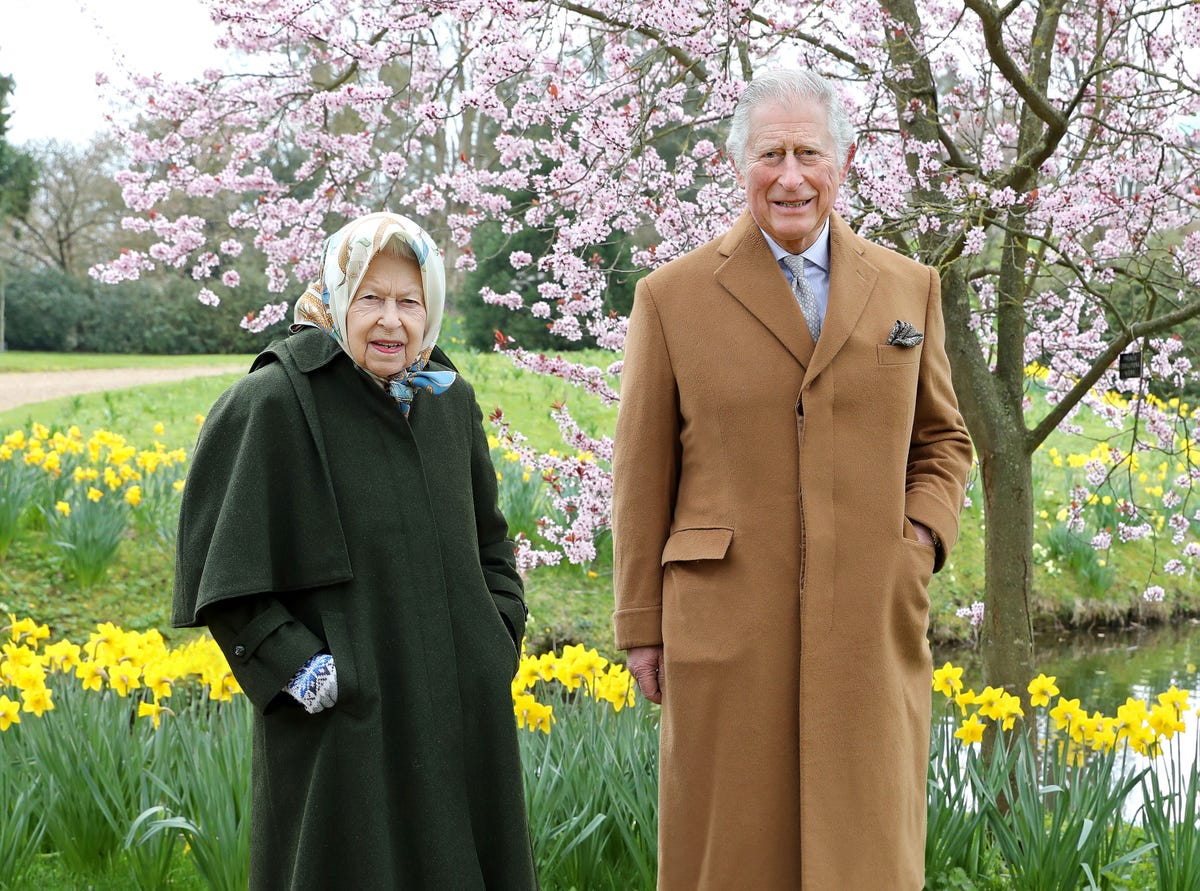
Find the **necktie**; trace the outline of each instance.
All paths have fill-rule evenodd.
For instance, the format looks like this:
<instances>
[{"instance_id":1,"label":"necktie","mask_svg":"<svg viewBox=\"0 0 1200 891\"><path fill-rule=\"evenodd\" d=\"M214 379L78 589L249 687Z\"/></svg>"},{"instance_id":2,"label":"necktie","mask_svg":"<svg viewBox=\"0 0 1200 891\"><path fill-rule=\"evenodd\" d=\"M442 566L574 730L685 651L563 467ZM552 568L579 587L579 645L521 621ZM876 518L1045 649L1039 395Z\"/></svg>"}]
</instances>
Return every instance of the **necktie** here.
<instances>
[{"instance_id":1,"label":"necktie","mask_svg":"<svg viewBox=\"0 0 1200 891\"><path fill-rule=\"evenodd\" d=\"M807 322L814 342L819 338L821 327L821 318L815 295L804 273L805 259L802 255L785 255L782 260L792 274L792 289Z\"/></svg>"}]
</instances>

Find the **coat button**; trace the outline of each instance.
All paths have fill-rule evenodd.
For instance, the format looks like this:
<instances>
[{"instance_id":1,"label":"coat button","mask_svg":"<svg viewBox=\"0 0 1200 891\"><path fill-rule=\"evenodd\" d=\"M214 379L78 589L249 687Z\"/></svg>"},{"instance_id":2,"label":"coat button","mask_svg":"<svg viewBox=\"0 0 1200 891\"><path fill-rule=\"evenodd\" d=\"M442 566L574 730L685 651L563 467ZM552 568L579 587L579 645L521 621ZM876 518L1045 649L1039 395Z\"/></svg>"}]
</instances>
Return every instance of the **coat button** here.
<instances>
[{"instance_id":1,"label":"coat button","mask_svg":"<svg viewBox=\"0 0 1200 891\"><path fill-rule=\"evenodd\" d=\"M245 655L245 647L241 645L237 645L234 649L234 656L241 657Z\"/></svg>"}]
</instances>

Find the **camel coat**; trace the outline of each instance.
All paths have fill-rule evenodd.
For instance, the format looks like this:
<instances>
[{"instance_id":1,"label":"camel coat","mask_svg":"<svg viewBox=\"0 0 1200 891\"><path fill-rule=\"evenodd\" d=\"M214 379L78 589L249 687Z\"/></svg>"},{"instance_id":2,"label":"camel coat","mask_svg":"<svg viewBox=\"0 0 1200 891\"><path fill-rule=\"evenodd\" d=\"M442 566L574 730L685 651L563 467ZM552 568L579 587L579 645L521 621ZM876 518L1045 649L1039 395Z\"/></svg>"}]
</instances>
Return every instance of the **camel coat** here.
<instances>
[{"instance_id":1,"label":"camel coat","mask_svg":"<svg viewBox=\"0 0 1200 891\"><path fill-rule=\"evenodd\" d=\"M665 661L660 765L659 888L674 891L742 888L817 891L917 891L922 887L931 699L927 583L954 543L972 449L951 388L936 272L858 237L836 216L832 217L829 309L815 349L800 309L760 230L747 212L726 235L655 271L639 284L627 337L614 463L615 631L619 648L663 644ZM924 332L924 343L909 348L884 345L897 319ZM928 525L941 541L939 550L916 541L910 519Z\"/></svg>"}]
</instances>

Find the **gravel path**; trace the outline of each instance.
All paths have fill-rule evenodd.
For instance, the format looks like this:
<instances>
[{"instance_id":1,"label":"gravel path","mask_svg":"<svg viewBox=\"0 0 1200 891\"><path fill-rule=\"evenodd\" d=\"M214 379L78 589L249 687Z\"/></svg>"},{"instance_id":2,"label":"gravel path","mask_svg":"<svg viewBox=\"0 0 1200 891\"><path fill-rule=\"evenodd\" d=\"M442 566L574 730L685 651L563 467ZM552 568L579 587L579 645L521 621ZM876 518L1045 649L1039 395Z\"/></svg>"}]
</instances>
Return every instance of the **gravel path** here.
<instances>
[{"instance_id":1,"label":"gravel path","mask_svg":"<svg viewBox=\"0 0 1200 891\"><path fill-rule=\"evenodd\" d=\"M248 370L245 362L220 365L80 370L48 372L18 372L0 373L0 412L23 405L75 394L120 389L154 383L179 381L197 377L242 372Z\"/></svg>"}]
</instances>

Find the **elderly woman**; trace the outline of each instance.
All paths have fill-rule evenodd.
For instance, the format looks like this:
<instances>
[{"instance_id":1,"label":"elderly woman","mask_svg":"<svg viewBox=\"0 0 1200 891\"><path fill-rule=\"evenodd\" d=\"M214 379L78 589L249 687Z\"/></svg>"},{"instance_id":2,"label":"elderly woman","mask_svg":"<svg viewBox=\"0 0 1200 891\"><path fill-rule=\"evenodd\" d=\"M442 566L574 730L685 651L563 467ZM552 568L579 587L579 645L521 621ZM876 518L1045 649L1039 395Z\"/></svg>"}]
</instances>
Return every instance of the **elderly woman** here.
<instances>
[{"instance_id":1,"label":"elderly woman","mask_svg":"<svg viewBox=\"0 0 1200 891\"><path fill-rule=\"evenodd\" d=\"M428 235L408 218L377 212L351 222L326 241L319 278L297 304L292 336L265 349L246 376L218 399L201 431L184 495L180 524L173 620L176 626L208 625L256 712L254 727L251 886L257 889L527 889L536 887L510 690L527 613L474 391L436 347L445 291L442 259Z\"/></svg>"}]
</instances>

